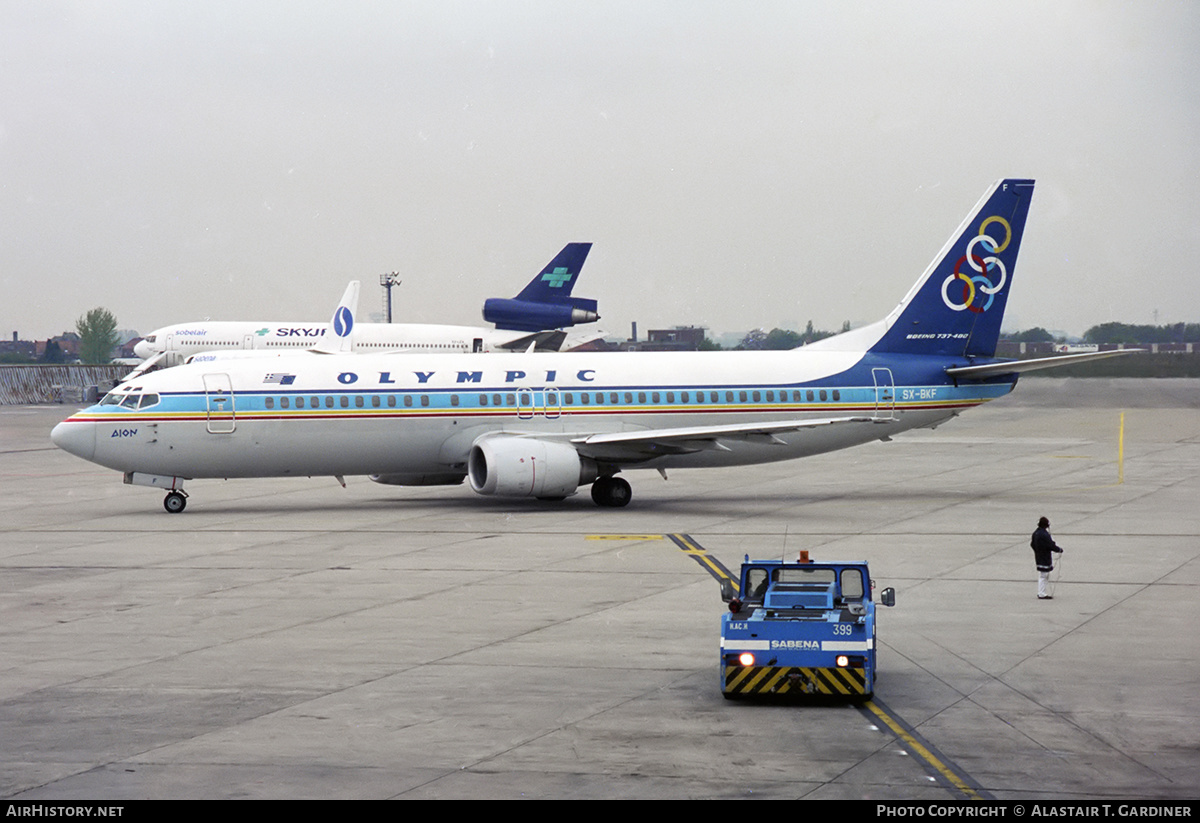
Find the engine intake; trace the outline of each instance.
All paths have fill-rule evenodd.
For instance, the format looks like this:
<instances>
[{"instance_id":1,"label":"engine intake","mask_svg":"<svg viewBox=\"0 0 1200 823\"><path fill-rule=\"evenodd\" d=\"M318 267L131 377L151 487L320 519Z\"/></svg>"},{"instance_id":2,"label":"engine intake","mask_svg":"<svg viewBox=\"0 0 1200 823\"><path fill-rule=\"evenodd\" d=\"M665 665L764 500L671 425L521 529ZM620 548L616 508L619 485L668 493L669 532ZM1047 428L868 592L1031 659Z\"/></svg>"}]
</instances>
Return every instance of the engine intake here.
<instances>
[{"instance_id":1,"label":"engine intake","mask_svg":"<svg viewBox=\"0 0 1200 823\"><path fill-rule=\"evenodd\" d=\"M568 444L523 437L490 437L479 440L472 446L468 461L468 477L472 489L479 494L518 497L561 498L574 494L578 486L590 483L598 476L595 462L580 457L574 448Z\"/></svg>"}]
</instances>

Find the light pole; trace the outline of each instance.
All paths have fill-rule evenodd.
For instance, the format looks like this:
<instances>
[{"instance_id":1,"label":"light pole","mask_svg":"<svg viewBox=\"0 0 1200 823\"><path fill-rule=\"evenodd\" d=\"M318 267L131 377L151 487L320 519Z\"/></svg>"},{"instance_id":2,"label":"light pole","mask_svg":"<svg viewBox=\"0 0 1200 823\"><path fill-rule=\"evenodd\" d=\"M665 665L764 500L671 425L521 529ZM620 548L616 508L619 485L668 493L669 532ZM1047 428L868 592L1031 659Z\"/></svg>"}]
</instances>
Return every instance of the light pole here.
<instances>
[{"instance_id":1,"label":"light pole","mask_svg":"<svg viewBox=\"0 0 1200 823\"><path fill-rule=\"evenodd\" d=\"M392 323L392 298L391 291L392 287L401 283L398 272L393 272L385 274L380 274L379 279L380 285L384 287L386 292L386 313L387 323Z\"/></svg>"}]
</instances>

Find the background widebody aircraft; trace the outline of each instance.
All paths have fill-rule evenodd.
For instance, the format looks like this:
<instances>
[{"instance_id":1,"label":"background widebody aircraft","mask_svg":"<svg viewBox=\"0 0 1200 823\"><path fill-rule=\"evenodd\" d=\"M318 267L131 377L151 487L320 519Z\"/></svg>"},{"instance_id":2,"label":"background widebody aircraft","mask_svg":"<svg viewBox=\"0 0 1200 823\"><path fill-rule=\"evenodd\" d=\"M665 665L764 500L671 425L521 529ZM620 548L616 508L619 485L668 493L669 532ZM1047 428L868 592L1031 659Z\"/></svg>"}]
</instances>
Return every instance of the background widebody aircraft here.
<instances>
[{"instance_id":1,"label":"background widebody aircraft","mask_svg":"<svg viewBox=\"0 0 1200 823\"><path fill-rule=\"evenodd\" d=\"M354 327L351 350L358 353L402 352L413 353L488 352L506 350L524 351L534 344L538 350L560 350L569 336L562 329L599 320L596 301L571 295L592 243L569 243L513 299L490 298L484 304L484 319L496 328L429 324L391 323L357 323ZM135 378L157 368L178 366L199 353L240 350L275 354L319 348L327 342L339 311L346 309L349 289L331 323L313 322L222 321L176 324L154 330L135 346L135 353L145 362L125 379ZM357 287L349 311L357 316Z\"/></svg>"}]
</instances>

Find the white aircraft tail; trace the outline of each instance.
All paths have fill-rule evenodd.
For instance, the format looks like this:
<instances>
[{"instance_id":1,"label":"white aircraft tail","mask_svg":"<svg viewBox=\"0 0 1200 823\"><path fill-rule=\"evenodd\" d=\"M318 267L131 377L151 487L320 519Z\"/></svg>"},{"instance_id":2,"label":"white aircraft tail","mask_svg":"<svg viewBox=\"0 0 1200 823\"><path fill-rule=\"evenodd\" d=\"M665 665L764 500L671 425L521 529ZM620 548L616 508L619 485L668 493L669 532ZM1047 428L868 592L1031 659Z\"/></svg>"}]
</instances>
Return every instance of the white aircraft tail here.
<instances>
[{"instance_id":1,"label":"white aircraft tail","mask_svg":"<svg viewBox=\"0 0 1200 823\"><path fill-rule=\"evenodd\" d=\"M354 339L353 332L359 299L360 281L354 280L349 283L332 317L327 330L320 343L313 347L311 351L324 354L346 354L354 352Z\"/></svg>"}]
</instances>

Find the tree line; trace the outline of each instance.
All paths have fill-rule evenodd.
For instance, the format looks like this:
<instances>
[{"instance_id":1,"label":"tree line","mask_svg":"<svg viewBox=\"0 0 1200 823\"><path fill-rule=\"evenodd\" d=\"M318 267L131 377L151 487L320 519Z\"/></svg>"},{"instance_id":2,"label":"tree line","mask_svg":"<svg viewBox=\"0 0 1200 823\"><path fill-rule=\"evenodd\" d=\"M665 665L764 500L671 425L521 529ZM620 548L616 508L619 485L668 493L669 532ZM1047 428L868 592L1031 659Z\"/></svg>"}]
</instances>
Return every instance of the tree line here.
<instances>
[{"instance_id":1,"label":"tree line","mask_svg":"<svg viewBox=\"0 0 1200 823\"><path fill-rule=\"evenodd\" d=\"M110 362L118 341L116 318L110 311L98 306L76 320L76 332L79 336L78 357L81 363L92 365L102 365ZM8 352L0 355L0 363L19 363L40 362L50 364L66 362L66 355L56 341L49 340L41 356L37 361L19 354Z\"/></svg>"},{"instance_id":2,"label":"tree line","mask_svg":"<svg viewBox=\"0 0 1200 823\"><path fill-rule=\"evenodd\" d=\"M1083 342L1089 344L1188 343L1200 342L1200 323L1180 323L1163 325L1135 324L1109 322L1090 327L1083 335ZM1066 342L1065 338L1057 338L1043 327L1035 327L1019 332L1005 333L1002 337L1005 341L1031 343L1036 342Z\"/></svg>"}]
</instances>

